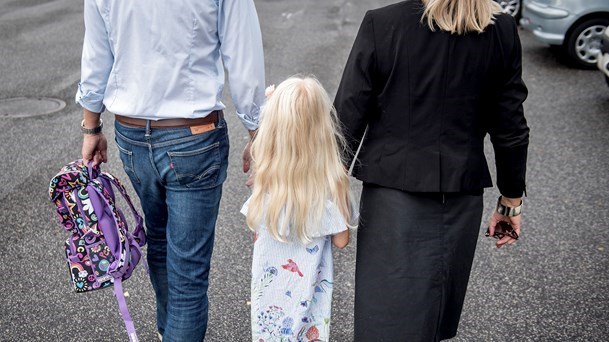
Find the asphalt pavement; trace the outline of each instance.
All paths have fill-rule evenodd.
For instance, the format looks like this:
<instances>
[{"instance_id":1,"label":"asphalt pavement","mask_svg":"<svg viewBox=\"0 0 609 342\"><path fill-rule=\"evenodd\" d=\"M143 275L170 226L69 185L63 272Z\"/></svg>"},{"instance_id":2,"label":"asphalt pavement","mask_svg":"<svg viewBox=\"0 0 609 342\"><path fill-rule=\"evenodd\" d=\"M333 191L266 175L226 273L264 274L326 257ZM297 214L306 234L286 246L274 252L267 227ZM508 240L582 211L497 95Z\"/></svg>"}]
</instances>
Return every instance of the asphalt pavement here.
<instances>
[{"instance_id":1,"label":"asphalt pavement","mask_svg":"<svg viewBox=\"0 0 609 342\"><path fill-rule=\"evenodd\" d=\"M531 91L524 108L532 131L522 239L514 246L497 250L481 231L458 336L452 341L609 341L609 176L609 91L600 72L568 68L546 46L521 29L525 81ZM125 331L111 289L76 295L71 290L63 253L63 242L67 236L58 223L47 193L49 180L64 164L80 157L81 135L78 128L82 113L73 100L79 75L81 46L84 31L81 2L62 0L0 0L0 101L17 97L44 97L61 99L68 105L54 114L26 117L0 116L0 294L0 341L127 341ZM337 0L256 0L265 47L267 84L278 83L295 73L315 74L333 97L364 11L393 2L384 0L351 1ZM210 316L207 341L249 341L249 291L252 236L238 210L249 194L239 160L248 135L234 114L227 91L225 98L231 143L229 178L225 183L210 277ZM345 249L335 251L335 284L332 324L332 341L352 341L353 296L356 240ZM129 307L141 341L156 341L154 296L144 268L140 267L125 284ZM110 161L104 168L127 182L115 144L110 144ZM485 210L491 211L499 194L494 187L485 192ZM113 142L112 117L109 113L104 114L108 141ZM487 157L492 166L492 148L487 143ZM354 188L357 193L361 186L354 180Z\"/></svg>"}]
</instances>

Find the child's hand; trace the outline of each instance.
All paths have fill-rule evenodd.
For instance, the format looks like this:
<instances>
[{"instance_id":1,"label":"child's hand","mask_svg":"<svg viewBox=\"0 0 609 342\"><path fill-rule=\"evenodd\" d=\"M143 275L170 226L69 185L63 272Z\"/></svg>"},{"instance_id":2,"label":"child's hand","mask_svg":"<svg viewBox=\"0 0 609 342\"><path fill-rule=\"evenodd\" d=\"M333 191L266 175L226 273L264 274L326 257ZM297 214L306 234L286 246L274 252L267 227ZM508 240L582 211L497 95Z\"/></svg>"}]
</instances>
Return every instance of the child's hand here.
<instances>
[{"instance_id":1,"label":"child's hand","mask_svg":"<svg viewBox=\"0 0 609 342\"><path fill-rule=\"evenodd\" d=\"M252 172L248 175L248 179L246 181L245 185L249 187L250 187L254 184L254 180L255 176L254 172Z\"/></svg>"},{"instance_id":2,"label":"child's hand","mask_svg":"<svg viewBox=\"0 0 609 342\"><path fill-rule=\"evenodd\" d=\"M275 89L275 85L274 84L269 86L265 89L265 96L268 98L272 95Z\"/></svg>"}]
</instances>

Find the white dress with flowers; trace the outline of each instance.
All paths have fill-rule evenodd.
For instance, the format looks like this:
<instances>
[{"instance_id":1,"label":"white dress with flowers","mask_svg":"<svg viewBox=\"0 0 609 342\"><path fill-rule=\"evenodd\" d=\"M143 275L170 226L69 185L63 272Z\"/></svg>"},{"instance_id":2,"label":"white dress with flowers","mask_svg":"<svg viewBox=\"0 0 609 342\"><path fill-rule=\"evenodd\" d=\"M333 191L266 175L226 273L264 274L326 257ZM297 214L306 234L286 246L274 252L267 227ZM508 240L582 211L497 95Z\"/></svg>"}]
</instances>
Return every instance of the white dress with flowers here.
<instances>
[{"instance_id":1,"label":"white dress with flowers","mask_svg":"<svg viewBox=\"0 0 609 342\"><path fill-rule=\"evenodd\" d=\"M252 341L263 342L288 341L292 342L309 341L329 341L333 277L333 266L331 236L347 229L347 225L334 202L327 201L320 231L306 246L294 236L288 236L289 242L282 242L275 240L265 227L261 227L256 234L253 253L251 295L251 313ZM246 216L248 208L249 199L240 211Z\"/></svg>"}]
</instances>

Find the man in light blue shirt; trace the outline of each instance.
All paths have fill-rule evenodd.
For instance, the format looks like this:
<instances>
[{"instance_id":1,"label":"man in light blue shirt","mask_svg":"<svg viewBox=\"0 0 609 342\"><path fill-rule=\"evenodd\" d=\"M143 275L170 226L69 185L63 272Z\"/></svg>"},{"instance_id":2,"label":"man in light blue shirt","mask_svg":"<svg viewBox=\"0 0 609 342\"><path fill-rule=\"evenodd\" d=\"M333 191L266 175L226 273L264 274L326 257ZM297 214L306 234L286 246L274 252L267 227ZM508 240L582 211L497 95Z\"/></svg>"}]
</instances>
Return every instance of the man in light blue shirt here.
<instances>
[{"instance_id":1,"label":"man in light blue shirt","mask_svg":"<svg viewBox=\"0 0 609 342\"><path fill-rule=\"evenodd\" d=\"M85 33L81 68L82 74L75 100L84 108L82 157L85 162L92 161L96 164L107 160L107 142L102 130L103 125L101 114L105 109L115 114L116 140L124 168L140 198L146 221L150 275L157 299L157 327L164 341L199 341L204 339L207 323L208 301L207 297L208 277L216 221L223 183L226 177L229 145L226 123L223 117L224 105L221 101L226 68L236 113L252 138L257 128L260 108L264 100L264 60L260 28L253 0L129 0L84 0ZM249 143L243 157L245 173L249 168Z\"/></svg>"}]
</instances>

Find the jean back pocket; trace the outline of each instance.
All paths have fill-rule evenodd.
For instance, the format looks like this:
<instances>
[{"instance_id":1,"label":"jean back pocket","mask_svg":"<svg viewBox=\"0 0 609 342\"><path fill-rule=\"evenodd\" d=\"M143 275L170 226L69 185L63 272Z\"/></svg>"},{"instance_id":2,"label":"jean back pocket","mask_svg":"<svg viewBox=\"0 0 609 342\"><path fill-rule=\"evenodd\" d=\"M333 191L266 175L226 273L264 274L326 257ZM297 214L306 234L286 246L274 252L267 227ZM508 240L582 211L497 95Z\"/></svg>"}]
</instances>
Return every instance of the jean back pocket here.
<instances>
[{"instance_id":1,"label":"jean back pocket","mask_svg":"<svg viewBox=\"0 0 609 342\"><path fill-rule=\"evenodd\" d=\"M220 152L220 142L216 142L212 144L198 149L183 151L171 151L167 152L171 162L170 166L173 170L179 184L188 188L208 188L215 187L221 167Z\"/></svg>"}]
</instances>

